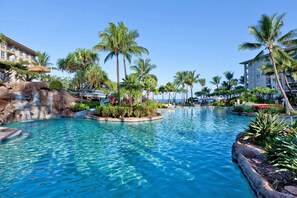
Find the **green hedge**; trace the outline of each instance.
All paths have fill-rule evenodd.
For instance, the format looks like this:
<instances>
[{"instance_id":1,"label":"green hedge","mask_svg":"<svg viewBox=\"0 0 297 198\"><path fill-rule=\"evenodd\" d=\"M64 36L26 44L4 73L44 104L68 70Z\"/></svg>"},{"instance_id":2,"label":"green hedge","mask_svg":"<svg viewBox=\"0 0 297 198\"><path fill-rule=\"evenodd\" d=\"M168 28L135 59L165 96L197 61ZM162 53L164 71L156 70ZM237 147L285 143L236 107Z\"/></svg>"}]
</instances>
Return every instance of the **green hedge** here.
<instances>
[{"instance_id":1,"label":"green hedge","mask_svg":"<svg viewBox=\"0 0 297 198\"><path fill-rule=\"evenodd\" d=\"M156 114L157 109L157 105L154 104L144 103L140 105L136 105L132 107L128 107L114 106L109 105L97 106L96 108L95 115L105 117L121 118L126 117L140 117L151 116L155 114Z\"/></svg>"}]
</instances>

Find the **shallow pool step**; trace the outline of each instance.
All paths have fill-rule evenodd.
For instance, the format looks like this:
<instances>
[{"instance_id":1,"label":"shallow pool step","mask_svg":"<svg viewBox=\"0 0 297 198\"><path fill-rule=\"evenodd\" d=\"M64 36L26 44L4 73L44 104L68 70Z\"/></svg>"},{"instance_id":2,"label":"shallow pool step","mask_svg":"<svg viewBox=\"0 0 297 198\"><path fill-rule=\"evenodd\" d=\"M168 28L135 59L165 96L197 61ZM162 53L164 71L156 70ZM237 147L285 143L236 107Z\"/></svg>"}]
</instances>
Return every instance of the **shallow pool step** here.
<instances>
[{"instance_id":1,"label":"shallow pool step","mask_svg":"<svg viewBox=\"0 0 297 198\"><path fill-rule=\"evenodd\" d=\"M0 127L0 142L2 142L13 138L17 136L22 134L22 130L21 130L14 128Z\"/></svg>"}]
</instances>

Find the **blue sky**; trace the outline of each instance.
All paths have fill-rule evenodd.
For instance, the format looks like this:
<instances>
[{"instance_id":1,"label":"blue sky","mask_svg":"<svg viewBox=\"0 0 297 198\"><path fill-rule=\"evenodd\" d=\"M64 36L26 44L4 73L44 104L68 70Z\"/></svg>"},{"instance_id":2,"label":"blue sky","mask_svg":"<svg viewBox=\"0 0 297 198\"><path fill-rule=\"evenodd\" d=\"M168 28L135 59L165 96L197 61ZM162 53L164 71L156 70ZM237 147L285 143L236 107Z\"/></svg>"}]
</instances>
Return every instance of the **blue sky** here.
<instances>
[{"instance_id":1,"label":"blue sky","mask_svg":"<svg viewBox=\"0 0 297 198\"><path fill-rule=\"evenodd\" d=\"M262 14L287 13L285 23L284 32L297 28L297 14L296 10L297 0L276 1L268 0L227 0L223 1L215 0L200 1L188 0L181 1L165 0L127 0L123 1L115 0L104 1L96 0L75 1L71 0L53 0L49 1L31 0L21 1L15 0L1 1L1 10L0 31L9 37L35 50L44 51L50 54L52 63L56 64L57 59L62 58L77 48L91 48L99 42L98 32L105 29L109 22L123 21L130 29L137 29L141 37L137 40L138 44L150 50L150 56L143 56L150 58L152 63L157 65L157 69L152 72L158 76L160 85L173 81L173 77L177 71L188 70L194 70L209 82L214 75L221 75L228 70L234 71L237 78L243 74L243 67L238 63L256 56L257 52L238 51L238 45L244 41L254 41L248 32L248 26L256 24ZM110 78L116 82L115 59L104 64L103 60L106 54L100 54L102 68L108 72ZM194 90L200 89L200 85L195 85ZM56 73L60 75L65 75L60 72ZM123 69L120 76L123 77ZM213 86L208 83L209 88Z\"/></svg>"}]
</instances>

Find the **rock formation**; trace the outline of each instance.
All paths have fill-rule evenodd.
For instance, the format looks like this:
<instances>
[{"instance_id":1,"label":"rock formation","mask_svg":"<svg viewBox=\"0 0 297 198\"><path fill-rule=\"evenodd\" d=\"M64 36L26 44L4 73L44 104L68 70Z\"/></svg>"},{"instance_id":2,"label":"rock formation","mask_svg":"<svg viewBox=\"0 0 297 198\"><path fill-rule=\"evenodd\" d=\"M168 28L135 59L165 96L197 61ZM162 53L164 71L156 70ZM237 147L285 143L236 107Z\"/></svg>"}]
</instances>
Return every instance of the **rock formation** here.
<instances>
[{"instance_id":1,"label":"rock formation","mask_svg":"<svg viewBox=\"0 0 297 198\"><path fill-rule=\"evenodd\" d=\"M20 83L17 82L13 83L5 83L0 85L0 124L6 124L6 123L22 121L40 119L45 119L64 116L69 117L74 116L70 109L77 101L77 99L71 96L67 90L63 89L59 91L55 90L50 90L47 83L41 82L24 82Z\"/></svg>"}]
</instances>

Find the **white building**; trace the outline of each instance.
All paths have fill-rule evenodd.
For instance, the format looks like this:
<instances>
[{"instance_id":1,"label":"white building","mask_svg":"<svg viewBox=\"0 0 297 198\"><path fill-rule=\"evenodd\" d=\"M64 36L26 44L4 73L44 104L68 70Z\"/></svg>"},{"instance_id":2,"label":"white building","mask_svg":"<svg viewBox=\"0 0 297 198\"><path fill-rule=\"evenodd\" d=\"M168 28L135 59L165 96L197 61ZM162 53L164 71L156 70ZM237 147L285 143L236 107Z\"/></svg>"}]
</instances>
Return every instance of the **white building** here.
<instances>
[{"instance_id":1,"label":"white building","mask_svg":"<svg viewBox=\"0 0 297 198\"><path fill-rule=\"evenodd\" d=\"M263 59L259 61L253 61L253 59L248 60L240 63L240 64L244 65L244 85L250 92L253 88L258 87L265 87L274 89L279 91L279 87L275 78L274 74L269 76L269 75L262 74L261 69L264 62L270 61L268 55L264 55ZM293 92L297 93L297 82L295 81L287 74L288 81L293 91ZM286 85L284 77L280 74L280 79L285 90L287 92L289 91L287 86ZM288 48L287 47L286 51L295 51L296 54L297 52L297 46L294 47Z\"/></svg>"}]
</instances>

